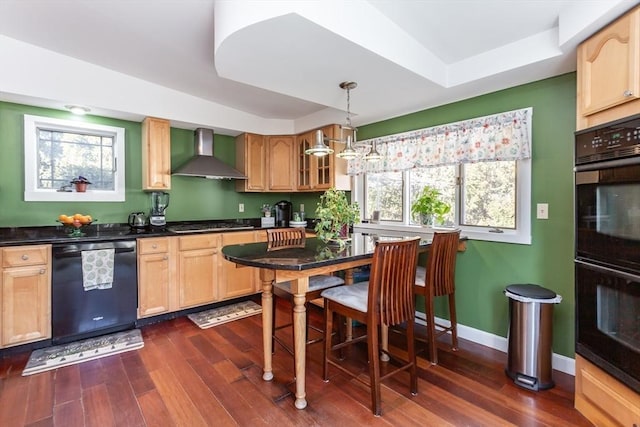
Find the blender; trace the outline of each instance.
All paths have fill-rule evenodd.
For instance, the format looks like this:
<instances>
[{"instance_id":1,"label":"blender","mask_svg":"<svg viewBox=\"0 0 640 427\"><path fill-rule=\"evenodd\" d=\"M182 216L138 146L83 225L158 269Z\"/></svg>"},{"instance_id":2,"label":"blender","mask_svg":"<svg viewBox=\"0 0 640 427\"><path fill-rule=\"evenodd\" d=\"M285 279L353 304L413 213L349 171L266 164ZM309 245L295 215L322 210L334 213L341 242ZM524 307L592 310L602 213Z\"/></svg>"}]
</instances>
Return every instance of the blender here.
<instances>
[{"instance_id":1,"label":"blender","mask_svg":"<svg viewBox=\"0 0 640 427\"><path fill-rule=\"evenodd\" d=\"M151 195L152 201L152 205L150 218L150 222L151 226L158 227L164 227L166 224L165 211L169 204L169 193L165 192L152 192Z\"/></svg>"}]
</instances>

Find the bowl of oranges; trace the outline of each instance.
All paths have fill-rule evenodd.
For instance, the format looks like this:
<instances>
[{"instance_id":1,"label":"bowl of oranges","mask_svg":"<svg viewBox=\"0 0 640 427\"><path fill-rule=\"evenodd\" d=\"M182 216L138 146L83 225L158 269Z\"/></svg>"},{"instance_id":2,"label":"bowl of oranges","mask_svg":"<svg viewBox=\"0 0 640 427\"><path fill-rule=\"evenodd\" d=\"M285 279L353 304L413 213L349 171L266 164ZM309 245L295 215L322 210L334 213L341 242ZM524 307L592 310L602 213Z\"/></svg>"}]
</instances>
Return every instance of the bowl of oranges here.
<instances>
[{"instance_id":1,"label":"bowl of oranges","mask_svg":"<svg viewBox=\"0 0 640 427\"><path fill-rule=\"evenodd\" d=\"M63 225L64 225L67 230L69 237L80 237L85 235L85 233L81 231L83 227L87 226L96 221L96 220L91 217L91 215L85 215L77 213L73 215L67 215L63 214L59 215L57 221Z\"/></svg>"}]
</instances>

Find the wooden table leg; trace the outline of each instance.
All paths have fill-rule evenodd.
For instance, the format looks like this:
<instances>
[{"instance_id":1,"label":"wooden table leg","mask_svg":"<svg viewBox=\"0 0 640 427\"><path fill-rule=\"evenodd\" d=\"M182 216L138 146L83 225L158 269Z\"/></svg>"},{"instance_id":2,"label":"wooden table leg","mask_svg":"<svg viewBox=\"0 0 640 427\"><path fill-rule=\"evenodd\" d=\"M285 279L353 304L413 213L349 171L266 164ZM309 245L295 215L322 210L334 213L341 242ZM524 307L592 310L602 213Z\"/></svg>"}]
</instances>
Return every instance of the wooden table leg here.
<instances>
[{"instance_id":1,"label":"wooden table leg","mask_svg":"<svg viewBox=\"0 0 640 427\"><path fill-rule=\"evenodd\" d=\"M263 341L264 361L263 380L270 381L273 379L272 364L272 321L274 315L272 299L273 299L272 289L275 276L274 272L270 270L260 269L260 279L262 282L262 319Z\"/></svg>"},{"instance_id":2,"label":"wooden table leg","mask_svg":"<svg viewBox=\"0 0 640 427\"><path fill-rule=\"evenodd\" d=\"M352 319L347 317L346 319L345 317L346 325L346 340L348 341L352 340L353 336L353 323ZM349 268L344 271L345 277L345 285L352 285L354 281L353 278L353 269Z\"/></svg>"},{"instance_id":3,"label":"wooden table leg","mask_svg":"<svg viewBox=\"0 0 640 427\"><path fill-rule=\"evenodd\" d=\"M307 406L305 386L306 352L306 321L305 294L296 293L294 296L293 317L294 325L294 341L296 384L296 388L295 397L296 395L295 405L297 409L303 409Z\"/></svg>"}]
</instances>

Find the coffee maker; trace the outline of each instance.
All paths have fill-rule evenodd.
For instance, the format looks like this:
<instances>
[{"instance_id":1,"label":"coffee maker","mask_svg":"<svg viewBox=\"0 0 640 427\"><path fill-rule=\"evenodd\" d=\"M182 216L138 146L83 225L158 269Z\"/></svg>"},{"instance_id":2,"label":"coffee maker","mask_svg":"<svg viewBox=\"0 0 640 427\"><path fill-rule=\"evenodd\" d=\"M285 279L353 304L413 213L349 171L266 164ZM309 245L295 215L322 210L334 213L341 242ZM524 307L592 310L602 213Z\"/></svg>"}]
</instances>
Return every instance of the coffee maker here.
<instances>
[{"instance_id":1,"label":"coffee maker","mask_svg":"<svg viewBox=\"0 0 640 427\"><path fill-rule=\"evenodd\" d=\"M169 204L169 193L165 192L151 192L152 205L150 217L150 225L154 227L164 227L166 224L165 211Z\"/></svg>"},{"instance_id":2,"label":"coffee maker","mask_svg":"<svg viewBox=\"0 0 640 427\"><path fill-rule=\"evenodd\" d=\"M291 221L292 213L292 203L284 200L275 204L275 227L289 227L289 222Z\"/></svg>"}]
</instances>

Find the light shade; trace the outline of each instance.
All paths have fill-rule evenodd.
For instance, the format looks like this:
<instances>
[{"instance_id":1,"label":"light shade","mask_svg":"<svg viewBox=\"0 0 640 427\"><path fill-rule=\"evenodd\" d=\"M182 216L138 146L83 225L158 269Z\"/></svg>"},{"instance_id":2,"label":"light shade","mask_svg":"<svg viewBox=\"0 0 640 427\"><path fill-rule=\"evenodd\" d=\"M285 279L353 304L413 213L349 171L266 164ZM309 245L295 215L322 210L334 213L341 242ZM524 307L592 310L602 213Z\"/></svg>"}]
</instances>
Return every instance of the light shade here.
<instances>
[{"instance_id":1,"label":"light shade","mask_svg":"<svg viewBox=\"0 0 640 427\"><path fill-rule=\"evenodd\" d=\"M322 130L317 130L315 134L315 141L313 146L305 151L305 154L310 155L320 156L324 156L333 153L334 150L327 146L324 142L324 135Z\"/></svg>"},{"instance_id":2,"label":"light shade","mask_svg":"<svg viewBox=\"0 0 640 427\"><path fill-rule=\"evenodd\" d=\"M84 115L90 111L90 109L86 107L74 105L66 105L65 108L66 108L72 113L76 115Z\"/></svg>"},{"instance_id":3,"label":"light shade","mask_svg":"<svg viewBox=\"0 0 640 427\"><path fill-rule=\"evenodd\" d=\"M340 152L335 155L338 157L347 160L351 160L356 158L360 156L360 152L359 154L352 146L352 139L351 135L348 135L346 141L346 147Z\"/></svg>"},{"instance_id":4,"label":"light shade","mask_svg":"<svg viewBox=\"0 0 640 427\"><path fill-rule=\"evenodd\" d=\"M377 148L375 143L375 141L371 150L368 154L364 156L364 159L369 162L377 162L381 160L382 159L382 155L377 151Z\"/></svg>"}]
</instances>

